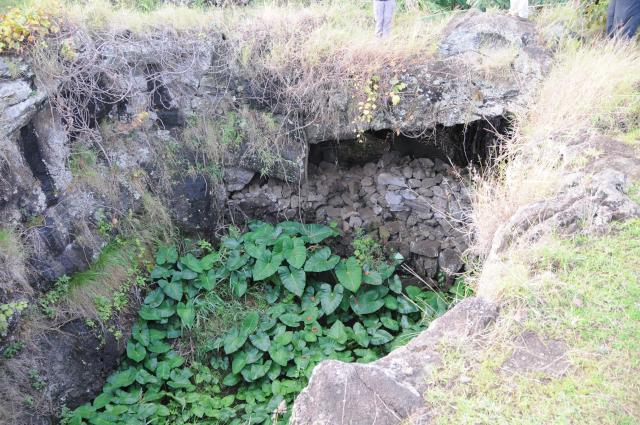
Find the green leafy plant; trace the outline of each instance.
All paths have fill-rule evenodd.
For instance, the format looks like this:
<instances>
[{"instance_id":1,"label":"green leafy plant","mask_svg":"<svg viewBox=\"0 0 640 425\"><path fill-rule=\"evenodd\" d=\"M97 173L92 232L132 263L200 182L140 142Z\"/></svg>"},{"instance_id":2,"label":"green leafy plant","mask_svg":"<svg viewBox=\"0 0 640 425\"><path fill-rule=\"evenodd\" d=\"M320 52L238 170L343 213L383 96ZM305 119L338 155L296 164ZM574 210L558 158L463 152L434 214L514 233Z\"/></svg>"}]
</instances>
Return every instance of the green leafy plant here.
<instances>
[{"instance_id":1,"label":"green leafy plant","mask_svg":"<svg viewBox=\"0 0 640 425\"><path fill-rule=\"evenodd\" d=\"M14 357L25 347L25 343L22 341L18 340L8 344L5 348L2 353L4 358L9 359L13 358Z\"/></svg>"},{"instance_id":2,"label":"green leafy plant","mask_svg":"<svg viewBox=\"0 0 640 425\"><path fill-rule=\"evenodd\" d=\"M44 379L40 374L38 370L34 369L30 369L28 373L29 378L32 388L39 390L43 389L46 385L46 381Z\"/></svg>"},{"instance_id":3,"label":"green leafy plant","mask_svg":"<svg viewBox=\"0 0 640 425\"><path fill-rule=\"evenodd\" d=\"M65 424L240 424L282 424L287 422L292 401L305 385L314 366L324 359L365 362L373 361L407 340L426 325L421 308L431 317L444 312L448 306L444 296L415 287L404 288L395 272L398 262L379 261L367 270L356 257L341 258L322 242L338 233L333 229L322 225L285 222L274 225L255 221L244 235L232 228L217 250L211 249L201 256L193 255L202 249L180 255L175 247L164 247L158 250L151 276L155 284L146 295L126 348L126 358L119 370L109 377L102 393L93 401L65 415ZM240 298L252 306L252 293L258 291L266 303L258 308L248 307L237 322L207 341L196 361L179 354L180 339L197 333L199 327L206 326L206 314L210 314L208 298L228 296L227 305Z\"/></svg>"},{"instance_id":4,"label":"green leafy plant","mask_svg":"<svg viewBox=\"0 0 640 425\"><path fill-rule=\"evenodd\" d=\"M8 328L9 320L14 314L19 313L25 309L28 305L27 301L23 300L4 304L0 304L0 335L4 334Z\"/></svg>"},{"instance_id":5,"label":"green leafy plant","mask_svg":"<svg viewBox=\"0 0 640 425\"><path fill-rule=\"evenodd\" d=\"M55 310L54 305L60 301L69 292L70 284L70 277L65 274L58 278L52 289L42 296L39 300L39 304L44 314L49 318L55 317Z\"/></svg>"}]
</instances>

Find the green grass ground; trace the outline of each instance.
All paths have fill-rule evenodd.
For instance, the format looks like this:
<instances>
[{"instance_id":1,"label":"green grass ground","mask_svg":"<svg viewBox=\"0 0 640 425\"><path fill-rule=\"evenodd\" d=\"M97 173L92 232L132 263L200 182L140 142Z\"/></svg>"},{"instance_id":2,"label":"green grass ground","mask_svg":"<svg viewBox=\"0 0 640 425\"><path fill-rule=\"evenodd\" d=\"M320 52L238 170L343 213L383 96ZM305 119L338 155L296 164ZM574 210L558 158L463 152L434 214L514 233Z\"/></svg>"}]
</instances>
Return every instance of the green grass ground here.
<instances>
[{"instance_id":1,"label":"green grass ground","mask_svg":"<svg viewBox=\"0 0 640 425\"><path fill-rule=\"evenodd\" d=\"M640 220L636 219L615 226L608 235L596 236L578 236L567 239L553 237L540 242L533 247L511 252L507 262L510 273L502 277L505 290L500 319L485 340L462 346L444 346L445 360L426 395L429 405L437 415L436 423L459 424L495 423L502 424L640 424L640 291ZM514 339L526 331L533 331L547 341L562 340L567 348L563 361L567 360L569 368L563 376L555 377L543 372L508 372L502 367L514 350Z\"/></svg>"}]
</instances>

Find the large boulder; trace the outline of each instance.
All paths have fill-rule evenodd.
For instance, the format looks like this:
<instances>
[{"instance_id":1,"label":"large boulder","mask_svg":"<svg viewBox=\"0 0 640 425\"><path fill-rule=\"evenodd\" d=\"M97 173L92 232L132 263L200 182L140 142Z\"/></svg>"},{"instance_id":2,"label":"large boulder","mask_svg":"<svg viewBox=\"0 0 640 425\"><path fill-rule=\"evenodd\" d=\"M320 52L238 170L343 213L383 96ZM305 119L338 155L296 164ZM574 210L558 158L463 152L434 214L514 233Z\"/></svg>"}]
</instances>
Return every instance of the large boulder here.
<instances>
[{"instance_id":1,"label":"large boulder","mask_svg":"<svg viewBox=\"0 0 640 425\"><path fill-rule=\"evenodd\" d=\"M438 345L440 341L469 337L483 329L498 316L496 306L480 298L471 298L464 301L435 321L428 328L405 346L374 362L367 364L354 364L330 360L322 362L313 370L308 386L296 397L290 425L331 425L338 424L361 425L394 425L400 423L416 410L424 407L423 393L427 388L427 380L441 361Z\"/></svg>"},{"instance_id":2,"label":"large boulder","mask_svg":"<svg viewBox=\"0 0 640 425\"><path fill-rule=\"evenodd\" d=\"M400 103L379 108L370 123L358 123L360 130L379 130L392 129L410 135L425 135L427 130L464 124L493 117L509 115L524 107L550 64L551 55L544 47L533 23L510 17L498 12L482 12L475 10L461 14L452 20L445 29L436 54L414 64L380 70L380 74L397 78L399 82L406 84L406 88L400 92ZM335 109L341 113L340 120L325 121L321 118L306 129L311 144L338 136L342 139L354 139L356 132L353 122L358 122L358 96L352 97L350 92L333 95L332 102L339 104ZM345 123L335 129L336 122ZM381 80L382 85L389 83Z\"/></svg>"}]
</instances>

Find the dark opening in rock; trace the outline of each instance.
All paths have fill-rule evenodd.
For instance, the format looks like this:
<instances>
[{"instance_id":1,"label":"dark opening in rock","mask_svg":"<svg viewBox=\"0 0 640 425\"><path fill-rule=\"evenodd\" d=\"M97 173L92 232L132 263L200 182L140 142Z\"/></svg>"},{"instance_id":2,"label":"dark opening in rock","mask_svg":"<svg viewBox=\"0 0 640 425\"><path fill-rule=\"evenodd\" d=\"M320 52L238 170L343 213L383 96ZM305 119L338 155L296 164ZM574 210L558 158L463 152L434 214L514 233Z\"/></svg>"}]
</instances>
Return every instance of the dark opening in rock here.
<instances>
[{"instance_id":1,"label":"dark opening in rock","mask_svg":"<svg viewBox=\"0 0 640 425\"><path fill-rule=\"evenodd\" d=\"M479 120L466 124L460 124L448 127L440 126L427 130L420 134L411 136L396 133L392 130L383 130L365 133L359 140L349 140L325 142L311 145L309 157L310 163L317 164L323 161L345 165L363 164L373 161L377 161L385 152L396 151L413 159L420 158L440 159L441 161L463 167L472 164L480 164L485 163L492 153L498 148L500 136L507 134L510 130L509 120L504 117L494 117L483 120Z\"/></svg>"},{"instance_id":2,"label":"dark opening in rock","mask_svg":"<svg viewBox=\"0 0 640 425\"><path fill-rule=\"evenodd\" d=\"M31 123L20 130L19 147L34 177L40 182L42 190L45 195L47 204L49 206L56 202L57 198L55 191L55 186L54 181L49 173L47 166L43 160L42 153L38 142L38 138L33 125Z\"/></svg>"},{"instance_id":3,"label":"dark opening in rock","mask_svg":"<svg viewBox=\"0 0 640 425\"><path fill-rule=\"evenodd\" d=\"M177 127L181 127L185 125L185 118L181 111L175 106L171 95L169 91L162 81L160 69L159 65L149 64L146 69L147 85L147 90L151 95L151 105L158 117L158 124L165 129L169 129Z\"/></svg>"}]
</instances>

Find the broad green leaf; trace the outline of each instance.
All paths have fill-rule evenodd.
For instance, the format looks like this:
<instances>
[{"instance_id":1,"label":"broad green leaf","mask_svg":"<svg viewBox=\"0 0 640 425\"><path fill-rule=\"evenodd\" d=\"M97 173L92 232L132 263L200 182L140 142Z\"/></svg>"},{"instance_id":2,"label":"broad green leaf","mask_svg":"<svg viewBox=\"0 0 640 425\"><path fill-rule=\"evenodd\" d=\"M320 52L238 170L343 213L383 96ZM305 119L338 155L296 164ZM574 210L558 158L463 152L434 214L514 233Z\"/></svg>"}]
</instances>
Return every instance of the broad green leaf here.
<instances>
[{"instance_id":1,"label":"broad green leaf","mask_svg":"<svg viewBox=\"0 0 640 425\"><path fill-rule=\"evenodd\" d=\"M412 286L407 286L405 289L406 294L413 300L415 301L419 300L423 292L423 290L415 286L411 285Z\"/></svg>"},{"instance_id":2,"label":"broad green leaf","mask_svg":"<svg viewBox=\"0 0 640 425\"><path fill-rule=\"evenodd\" d=\"M215 286L217 281L216 277L216 273L212 270L210 270L206 273L203 273L199 275L199 277L198 281L200 285L201 288L206 290L208 291L212 290Z\"/></svg>"},{"instance_id":3,"label":"broad green leaf","mask_svg":"<svg viewBox=\"0 0 640 425\"><path fill-rule=\"evenodd\" d=\"M172 264L176 262L178 258L177 250L175 246L165 246L158 249L156 256L156 262L158 265L167 264Z\"/></svg>"},{"instance_id":4,"label":"broad green leaf","mask_svg":"<svg viewBox=\"0 0 640 425\"><path fill-rule=\"evenodd\" d=\"M181 318L182 326L189 328L191 327L194 321L195 317L195 312L193 300L189 300L186 304L181 302L177 304L176 309L177 314Z\"/></svg>"},{"instance_id":5,"label":"broad green leaf","mask_svg":"<svg viewBox=\"0 0 640 425\"><path fill-rule=\"evenodd\" d=\"M254 311L250 311L245 317L241 325L240 332L245 333L243 334L249 335L253 333L257 329L259 322L259 314Z\"/></svg>"},{"instance_id":6,"label":"broad green leaf","mask_svg":"<svg viewBox=\"0 0 640 425\"><path fill-rule=\"evenodd\" d=\"M307 254L306 248L303 240L299 238L292 238L292 247L285 248L284 252L284 256L291 266L298 269L301 269L305 262Z\"/></svg>"},{"instance_id":7,"label":"broad green leaf","mask_svg":"<svg viewBox=\"0 0 640 425\"><path fill-rule=\"evenodd\" d=\"M365 348L369 346L370 340L369 335L364 327L361 323L355 323L353 327L354 337L355 341L361 346Z\"/></svg>"},{"instance_id":8,"label":"broad green leaf","mask_svg":"<svg viewBox=\"0 0 640 425\"><path fill-rule=\"evenodd\" d=\"M358 358L357 362L362 363L368 363L376 360L380 357L379 356L376 352L371 349L355 349L354 352Z\"/></svg>"},{"instance_id":9,"label":"broad green leaf","mask_svg":"<svg viewBox=\"0 0 640 425\"><path fill-rule=\"evenodd\" d=\"M161 286L165 294L171 298L177 301L181 301L183 294L183 288L181 282L176 280L176 281L172 280L172 281L166 283Z\"/></svg>"},{"instance_id":10,"label":"broad green leaf","mask_svg":"<svg viewBox=\"0 0 640 425\"><path fill-rule=\"evenodd\" d=\"M294 355L293 351L285 346L275 345L272 344L268 351L270 356L272 360L281 366L285 367L291 359L293 359Z\"/></svg>"},{"instance_id":11,"label":"broad green leaf","mask_svg":"<svg viewBox=\"0 0 640 425\"><path fill-rule=\"evenodd\" d=\"M108 378L107 381L113 389L130 386L135 380L137 373L137 369L133 367L129 367L129 368L123 371L115 373Z\"/></svg>"},{"instance_id":12,"label":"broad green leaf","mask_svg":"<svg viewBox=\"0 0 640 425\"><path fill-rule=\"evenodd\" d=\"M335 268L336 276L338 277L339 283L351 292L357 292L362 282L362 269L355 257L350 257L346 260L341 260Z\"/></svg>"},{"instance_id":13,"label":"broad green leaf","mask_svg":"<svg viewBox=\"0 0 640 425\"><path fill-rule=\"evenodd\" d=\"M394 292L398 294L402 293L402 284L398 275L394 275L393 278L389 279L388 284L389 289Z\"/></svg>"},{"instance_id":14,"label":"broad green leaf","mask_svg":"<svg viewBox=\"0 0 640 425\"><path fill-rule=\"evenodd\" d=\"M160 379L165 380L169 379L171 368L169 362L165 361L160 361L162 362L158 362L155 372L156 376Z\"/></svg>"},{"instance_id":15,"label":"broad green leaf","mask_svg":"<svg viewBox=\"0 0 640 425\"><path fill-rule=\"evenodd\" d=\"M256 260L252 270L253 278L254 281L259 281L264 280L270 277L276 273L279 267L282 262L283 256L278 254L274 255L268 254Z\"/></svg>"},{"instance_id":16,"label":"broad green leaf","mask_svg":"<svg viewBox=\"0 0 640 425\"><path fill-rule=\"evenodd\" d=\"M128 358L136 362L140 362L145 358L146 354L146 350L143 345L139 343L134 343L132 340L128 341L126 349Z\"/></svg>"},{"instance_id":17,"label":"broad green leaf","mask_svg":"<svg viewBox=\"0 0 640 425\"><path fill-rule=\"evenodd\" d=\"M258 259L264 257L266 253L267 249L265 246L259 245L254 244L256 243L250 242L246 242L244 246L245 252L250 256L256 259Z\"/></svg>"},{"instance_id":18,"label":"broad green leaf","mask_svg":"<svg viewBox=\"0 0 640 425\"><path fill-rule=\"evenodd\" d=\"M247 356L246 352L242 351L239 351L234 355L232 363L232 373L234 374L238 374L247 364Z\"/></svg>"},{"instance_id":19,"label":"broad green leaf","mask_svg":"<svg viewBox=\"0 0 640 425\"><path fill-rule=\"evenodd\" d=\"M158 309L147 306L148 305L144 305L140 308L139 312L139 316L143 319L147 321L156 321L161 319L162 318Z\"/></svg>"},{"instance_id":20,"label":"broad green leaf","mask_svg":"<svg viewBox=\"0 0 640 425\"><path fill-rule=\"evenodd\" d=\"M376 285L374 286L380 285L384 282L383 281L381 274L377 271L365 271L363 274L363 282L369 285Z\"/></svg>"},{"instance_id":21,"label":"broad green leaf","mask_svg":"<svg viewBox=\"0 0 640 425\"><path fill-rule=\"evenodd\" d=\"M306 282L306 275L304 271L299 269L283 266L278 269L278 273L284 287L291 292L300 297L302 296L305 288Z\"/></svg>"},{"instance_id":22,"label":"broad green leaf","mask_svg":"<svg viewBox=\"0 0 640 425\"><path fill-rule=\"evenodd\" d=\"M200 259L200 264L205 272L213 268L213 265L218 262L219 262L220 258L220 254L217 252L212 252Z\"/></svg>"},{"instance_id":23,"label":"broad green leaf","mask_svg":"<svg viewBox=\"0 0 640 425\"><path fill-rule=\"evenodd\" d=\"M279 334L275 335L273 338L273 343L277 345L282 346L287 345L291 343L293 338L293 332L289 331Z\"/></svg>"},{"instance_id":24,"label":"broad green leaf","mask_svg":"<svg viewBox=\"0 0 640 425\"><path fill-rule=\"evenodd\" d=\"M307 325L313 323L317 320L320 315L320 312L318 308L314 306L307 307L300 315L303 320L305 325Z\"/></svg>"},{"instance_id":25,"label":"broad green leaf","mask_svg":"<svg viewBox=\"0 0 640 425\"><path fill-rule=\"evenodd\" d=\"M253 364L248 367L244 368L241 373L244 379L249 382L253 382L261 378L267 374L271 367L273 361L269 360L264 363L265 364L259 363Z\"/></svg>"},{"instance_id":26,"label":"broad green leaf","mask_svg":"<svg viewBox=\"0 0 640 425\"><path fill-rule=\"evenodd\" d=\"M320 300L322 308L325 314L328 315L332 314L338 307L342 300L344 291L344 287L340 285L335 285L332 291L331 285L325 283L320 286L319 293Z\"/></svg>"},{"instance_id":27,"label":"broad green leaf","mask_svg":"<svg viewBox=\"0 0 640 425\"><path fill-rule=\"evenodd\" d=\"M247 339L248 334L244 332L239 332L238 328L234 328L232 331L227 334L224 338L224 350L226 354L231 354L235 352L243 346Z\"/></svg>"},{"instance_id":28,"label":"broad green leaf","mask_svg":"<svg viewBox=\"0 0 640 425\"><path fill-rule=\"evenodd\" d=\"M263 351L268 351L271 344L269 337L265 332L258 332L250 336L249 338L252 344L259 349Z\"/></svg>"},{"instance_id":29,"label":"broad green leaf","mask_svg":"<svg viewBox=\"0 0 640 425\"><path fill-rule=\"evenodd\" d=\"M152 308L158 307L161 304L165 297L162 288L156 288L147 295L144 300L144 304Z\"/></svg>"},{"instance_id":30,"label":"broad green leaf","mask_svg":"<svg viewBox=\"0 0 640 425\"><path fill-rule=\"evenodd\" d=\"M164 353L170 350L171 350L171 345L164 343L160 341L155 341L150 344L147 348L149 352L156 353Z\"/></svg>"},{"instance_id":31,"label":"broad green leaf","mask_svg":"<svg viewBox=\"0 0 640 425\"><path fill-rule=\"evenodd\" d=\"M170 317L174 315L176 311L176 306L174 305L174 301L169 299L165 299L161 304L160 306L155 309L157 311L161 318L166 318Z\"/></svg>"},{"instance_id":32,"label":"broad green leaf","mask_svg":"<svg viewBox=\"0 0 640 425\"><path fill-rule=\"evenodd\" d=\"M240 382L240 377L237 375L231 373L227 375L226 375L222 382L224 385L229 387L234 386L238 383Z\"/></svg>"},{"instance_id":33,"label":"broad green leaf","mask_svg":"<svg viewBox=\"0 0 640 425\"><path fill-rule=\"evenodd\" d=\"M248 288L247 281L246 277L243 274L233 271L230 276L230 285L231 291L233 296L238 297L243 296L246 292Z\"/></svg>"},{"instance_id":34,"label":"broad green leaf","mask_svg":"<svg viewBox=\"0 0 640 425\"><path fill-rule=\"evenodd\" d=\"M398 322L390 317L382 316L380 319L383 325L388 329L393 331L397 331L401 328Z\"/></svg>"},{"instance_id":35,"label":"broad green leaf","mask_svg":"<svg viewBox=\"0 0 640 425\"><path fill-rule=\"evenodd\" d=\"M143 345L143 346L147 346L150 342L149 329L145 321L139 320L132 326L132 335L133 339L137 341Z\"/></svg>"},{"instance_id":36,"label":"broad green leaf","mask_svg":"<svg viewBox=\"0 0 640 425\"><path fill-rule=\"evenodd\" d=\"M169 277L175 272L164 267L159 266L154 268L151 272L150 276L153 280L170 278Z\"/></svg>"},{"instance_id":37,"label":"broad green leaf","mask_svg":"<svg viewBox=\"0 0 640 425\"><path fill-rule=\"evenodd\" d=\"M304 226L302 223L291 221L285 221L277 224L276 228L281 229L284 234L291 235L302 235L304 232Z\"/></svg>"},{"instance_id":38,"label":"broad green leaf","mask_svg":"<svg viewBox=\"0 0 640 425\"><path fill-rule=\"evenodd\" d=\"M112 395L108 393L102 393L95 398L92 404L94 408L95 409L99 409L103 407L109 403L111 401Z\"/></svg>"},{"instance_id":39,"label":"broad green leaf","mask_svg":"<svg viewBox=\"0 0 640 425\"><path fill-rule=\"evenodd\" d=\"M184 358L174 351L170 351L169 353L165 354L165 360L168 362L171 369L179 367L183 365L184 363Z\"/></svg>"},{"instance_id":40,"label":"broad green leaf","mask_svg":"<svg viewBox=\"0 0 640 425\"><path fill-rule=\"evenodd\" d=\"M340 259L338 256L334 255L332 257L330 248L326 247L322 247L324 248L317 249L307 260L304 266L304 270L307 272L322 272L331 270L335 268L338 263Z\"/></svg>"},{"instance_id":41,"label":"broad green leaf","mask_svg":"<svg viewBox=\"0 0 640 425\"><path fill-rule=\"evenodd\" d=\"M398 312L402 314L408 314L413 313L418 311L418 307L412 302L408 299L403 296L399 296L395 299L397 299L398 307Z\"/></svg>"},{"instance_id":42,"label":"broad green leaf","mask_svg":"<svg viewBox=\"0 0 640 425\"><path fill-rule=\"evenodd\" d=\"M379 297L379 293L376 287L368 290L361 290L354 296L350 297L350 306L355 313L359 315L364 315L374 313L384 306L385 303L383 299Z\"/></svg>"},{"instance_id":43,"label":"broad green leaf","mask_svg":"<svg viewBox=\"0 0 640 425\"><path fill-rule=\"evenodd\" d=\"M137 374L136 377L136 382L137 382L142 385L149 384L149 383L153 384L157 384L160 380L155 376L151 374L144 369L139 369Z\"/></svg>"},{"instance_id":44,"label":"broad green leaf","mask_svg":"<svg viewBox=\"0 0 640 425\"><path fill-rule=\"evenodd\" d=\"M300 315L292 313L288 313L281 315L278 319L283 323L289 327L295 327L299 326L303 319Z\"/></svg>"},{"instance_id":45,"label":"broad green leaf","mask_svg":"<svg viewBox=\"0 0 640 425\"><path fill-rule=\"evenodd\" d=\"M249 256L245 255L241 255L236 251L232 251L227 259L225 267L230 271L238 270L248 262Z\"/></svg>"},{"instance_id":46,"label":"broad green leaf","mask_svg":"<svg viewBox=\"0 0 640 425\"><path fill-rule=\"evenodd\" d=\"M348 335L345 327L343 323L338 319L331 327L328 331L327 335L338 343L341 344L345 344L348 339Z\"/></svg>"},{"instance_id":47,"label":"broad green leaf","mask_svg":"<svg viewBox=\"0 0 640 425\"><path fill-rule=\"evenodd\" d=\"M191 270L196 273L201 273L203 272L203 268L200 261L194 256L190 253L188 253L188 254L180 259L180 262Z\"/></svg>"},{"instance_id":48,"label":"broad green leaf","mask_svg":"<svg viewBox=\"0 0 640 425\"><path fill-rule=\"evenodd\" d=\"M303 230L303 236L308 243L315 244L320 242L329 237L335 236L336 232L332 229L330 227L318 224L307 224L302 226Z\"/></svg>"},{"instance_id":49,"label":"broad green leaf","mask_svg":"<svg viewBox=\"0 0 640 425\"><path fill-rule=\"evenodd\" d=\"M389 310L396 311L398 308L398 303L395 296L391 295L384 296L385 308Z\"/></svg>"},{"instance_id":50,"label":"broad green leaf","mask_svg":"<svg viewBox=\"0 0 640 425\"><path fill-rule=\"evenodd\" d=\"M381 329L376 329L371 335L371 345L378 346L376 345L381 345L385 344L393 339L393 337L390 333L385 330Z\"/></svg>"}]
</instances>

